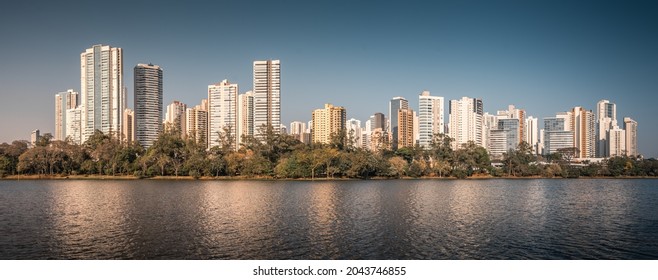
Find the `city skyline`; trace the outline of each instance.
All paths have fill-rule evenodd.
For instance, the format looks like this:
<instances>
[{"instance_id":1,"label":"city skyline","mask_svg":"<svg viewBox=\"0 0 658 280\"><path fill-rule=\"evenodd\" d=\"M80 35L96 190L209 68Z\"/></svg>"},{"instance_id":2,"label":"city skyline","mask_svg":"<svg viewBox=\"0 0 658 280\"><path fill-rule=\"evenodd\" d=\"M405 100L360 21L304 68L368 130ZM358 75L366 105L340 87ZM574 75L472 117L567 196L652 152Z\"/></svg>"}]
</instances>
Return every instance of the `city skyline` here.
<instances>
[{"instance_id":1,"label":"city skyline","mask_svg":"<svg viewBox=\"0 0 658 280\"><path fill-rule=\"evenodd\" d=\"M658 148L652 145L658 137L658 125L653 119L652 106L658 86L653 76L658 57L652 50L658 46L654 32L656 4L636 2L632 5L612 2L577 3L564 10L566 3L521 4L505 1L494 3L458 3L446 2L399 7L386 3L372 7L362 4L337 3L334 7L328 3L276 5L272 3L260 3L265 6L231 3L221 8L236 12L232 20L251 12L257 20L252 24L199 16L187 25L181 19L168 23L161 20L131 29L124 27L115 29L95 23L77 30L74 20L52 21L52 27L36 24L53 18L53 14L80 14L84 20L88 5L54 5L46 3L32 14L30 3L14 3L2 13L2 34L8 44L1 55L3 63L0 74L3 117L22 116L20 124L2 124L0 142L27 139L32 130L55 133L53 96L68 89L80 92L79 71L75 57L93 44L104 44L124 49L124 67L131 67L141 62L152 62L166 69L164 104L177 100L192 106L199 103L207 92L207 85L226 79L241 85L241 95L251 83L251 62L264 59L280 59L284 65L281 77L281 124L309 120L312 111L328 102L346 107L348 117L364 121L376 112L388 112L388 101L397 95L406 98L411 109L418 110L417 95L425 89L447 101L467 96L484 100L484 112L494 112L513 104L540 120L578 106L596 112L596 102L606 99L617 105L617 122L628 116L639 123L638 145L640 153L648 157L658 157ZM236 34L236 40L221 47L212 44L216 39L201 36L215 26L224 26L229 33ZM269 10L283 15L274 22L283 32L272 35L256 30ZM180 14L187 20L198 10L190 5L179 9L157 8L157 15L165 18ZM137 3L132 11L126 11L126 24L133 23L147 4ZM134 35L156 23L174 34L153 32L142 36ZM335 23L318 10L329 10L346 20ZM263 35L272 42L257 45L253 35ZM399 11L398 25L386 20L393 11ZM128 87L129 105L135 95L130 83L123 83ZM198 54L173 55L186 48ZM25 78L39 76L39 83L28 83ZM124 81L132 81L132 75L125 68ZM185 30L202 25L194 33ZM57 44L34 44L56 40ZM469 19L485 18L469 24Z\"/></svg>"}]
</instances>

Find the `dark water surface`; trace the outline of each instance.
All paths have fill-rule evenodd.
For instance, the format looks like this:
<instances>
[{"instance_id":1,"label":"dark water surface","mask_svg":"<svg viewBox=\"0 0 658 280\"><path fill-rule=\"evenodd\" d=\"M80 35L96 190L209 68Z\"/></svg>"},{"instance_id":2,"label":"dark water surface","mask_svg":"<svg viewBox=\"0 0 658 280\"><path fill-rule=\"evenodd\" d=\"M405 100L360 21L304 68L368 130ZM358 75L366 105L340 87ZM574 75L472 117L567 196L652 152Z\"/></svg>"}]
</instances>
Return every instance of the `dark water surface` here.
<instances>
[{"instance_id":1,"label":"dark water surface","mask_svg":"<svg viewBox=\"0 0 658 280\"><path fill-rule=\"evenodd\" d=\"M291 181L161 181L155 180L99 181L0 181L0 259L658 259L658 180L414 180L313 182Z\"/></svg>"}]
</instances>

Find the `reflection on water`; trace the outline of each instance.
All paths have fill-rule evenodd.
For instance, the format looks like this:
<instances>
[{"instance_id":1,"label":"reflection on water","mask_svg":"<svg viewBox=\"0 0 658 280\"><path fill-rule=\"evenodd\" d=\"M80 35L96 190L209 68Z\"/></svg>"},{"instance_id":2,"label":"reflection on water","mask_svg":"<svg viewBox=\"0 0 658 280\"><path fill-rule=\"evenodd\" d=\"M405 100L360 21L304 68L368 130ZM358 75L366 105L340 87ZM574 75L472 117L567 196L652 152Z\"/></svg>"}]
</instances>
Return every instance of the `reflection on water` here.
<instances>
[{"instance_id":1,"label":"reflection on water","mask_svg":"<svg viewBox=\"0 0 658 280\"><path fill-rule=\"evenodd\" d=\"M0 259L358 259L658 259L658 180L463 180L338 181L330 182L265 181L174 181L139 180L127 181L0 181Z\"/></svg>"}]
</instances>

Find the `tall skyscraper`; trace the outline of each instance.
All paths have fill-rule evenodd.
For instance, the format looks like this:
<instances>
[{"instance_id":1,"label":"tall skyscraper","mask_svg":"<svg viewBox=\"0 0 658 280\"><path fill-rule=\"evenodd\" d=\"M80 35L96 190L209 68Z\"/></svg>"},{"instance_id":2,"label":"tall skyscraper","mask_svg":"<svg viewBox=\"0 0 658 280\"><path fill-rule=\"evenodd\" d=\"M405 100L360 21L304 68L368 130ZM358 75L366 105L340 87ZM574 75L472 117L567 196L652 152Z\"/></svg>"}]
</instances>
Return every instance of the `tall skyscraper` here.
<instances>
[{"instance_id":1,"label":"tall skyscraper","mask_svg":"<svg viewBox=\"0 0 658 280\"><path fill-rule=\"evenodd\" d=\"M575 147L579 149L579 155L576 157L583 158L594 158L596 155L596 133L594 113L581 107L574 107L572 111L572 120L574 136L574 141Z\"/></svg>"},{"instance_id":2,"label":"tall skyscraper","mask_svg":"<svg viewBox=\"0 0 658 280\"><path fill-rule=\"evenodd\" d=\"M135 141L135 118L134 120L135 115L133 110L129 109L124 109L123 118L122 133L123 137L123 141L128 142L126 143L131 143Z\"/></svg>"},{"instance_id":3,"label":"tall skyscraper","mask_svg":"<svg viewBox=\"0 0 658 280\"><path fill-rule=\"evenodd\" d=\"M112 47L104 45L95 45L80 54L81 68L81 105L83 106L82 123L82 142L86 141L97 129L116 138L121 131L123 108L125 102L123 100L123 90L124 86L123 77L123 53L121 48Z\"/></svg>"},{"instance_id":4,"label":"tall skyscraper","mask_svg":"<svg viewBox=\"0 0 658 280\"><path fill-rule=\"evenodd\" d=\"M274 132L277 133L280 131L281 121L280 117L281 113L281 103L280 60L266 60L262 61L253 61L253 83L254 105L254 129L256 134L259 134L259 130L264 126L271 126Z\"/></svg>"},{"instance_id":5,"label":"tall skyscraper","mask_svg":"<svg viewBox=\"0 0 658 280\"><path fill-rule=\"evenodd\" d=\"M55 140L64 141L66 140L67 132L67 112L68 110L77 108L79 104L79 94L71 89L67 90L69 91L57 93L55 96L55 134L54 136Z\"/></svg>"},{"instance_id":6,"label":"tall skyscraper","mask_svg":"<svg viewBox=\"0 0 658 280\"><path fill-rule=\"evenodd\" d=\"M607 152L610 150L608 139L607 140L608 131L616 126L617 126L616 111L616 105L607 100L601 100L597 103L596 120L596 157L608 157L611 155Z\"/></svg>"},{"instance_id":7,"label":"tall skyscraper","mask_svg":"<svg viewBox=\"0 0 658 280\"><path fill-rule=\"evenodd\" d=\"M226 79L219 83L208 86L208 101L209 105L208 120L208 127L209 138L208 147L220 146L220 134L226 134L225 137L230 137L232 142L232 148L236 150L238 146L237 137L237 104L238 85L231 83Z\"/></svg>"},{"instance_id":8,"label":"tall skyscraper","mask_svg":"<svg viewBox=\"0 0 658 280\"><path fill-rule=\"evenodd\" d=\"M389 104L389 124L388 124L390 131L392 134L392 147L395 151L398 147L398 113L400 109L408 109L408 102L405 98L401 97L394 97Z\"/></svg>"},{"instance_id":9,"label":"tall skyscraper","mask_svg":"<svg viewBox=\"0 0 658 280\"><path fill-rule=\"evenodd\" d=\"M325 104L324 109L317 109L313 111L312 118L313 123L312 134L312 142L317 143L322 143L327 144L331 143L332 137L340 133L342 133L346 126L346 110L342 107L336 107L331 104Z\"/></svg>"},{"instance_id":10,"label":"tall skyscraper","mask_svg":"<svg viewBox=\"0 0 658 280\"><path fill-rule=\"evenodd\" d=\"M185 116L186 122L186 135L188 139L193 139L197 143L207 146L208 144L208 119L207 102L204 98L200 104L192 108L187 107Z\"/></svg>"},{"instance_id":11,"label":"tall skyscraper","mask_svg":"<svg viewBox=\"0 0 658 280\"><path fill-rule=\"evenodd\" d=\"M408 109L398 109L397 115L398 117L397 122L397 140L398 148L409 147L413 147L415 143L414 138L414 110Z\"/></svg>"},{"instance_id":12,"label":"tall skyscraper","mask_svg":"<svg viewBox=\"0 0 658 280\"><path fill-rule=\"evenodd\" d=\"M465 97L463 97L459 100L451 100L449 108L449 135L453 140L453 148L457 149L472 140L476 145L485 146L483 134L483 103L481 99Z\"/></svg>"},{"instance_id":13,"label":"tall skyscraper","mask_svg":"<svg viewBox=\"0 0 658 280\"><path fill-rule=\"evenodd\" d=\"M239 95L238 100L238 120L237 143L242 143L244 136L254 136L254 97L252 91L247 91L246 93Z\"/></svg>"},{"instance_id":14,"label":"tall skyscraper","mask_svg":"<svg viewBox=\"0 0 658 280\"><path fill-rule=\"evenodd\" d=\"M626 136L625 143L626 147L625 150L627 156L638 156L639 154L637 140L637 129L638 123L634 120L628 117L624 117L625 138Z\"/></svg>"},{"instance_id":15,"label":"tall skyscraper","mask_svg":"<svg viewBox=\"0 0 658 280\"><path fill-rule=\"evenodd\" d=\"M529 144L532 148L535 154L539 154L539 148L538 143L539 145L538 132L538 119L531 116L529 116L525 121L525 139L524 141Z\"/></svg>"},{"instance_id":16,"label":"tall skyscraper","mask_svg":"<svg viewBox=\"0 0 658 280\"><path fill-rule=\"evenodd\" d=\"M169 105L167 107L165 117L165 129L172 129L178 132L183 139L184 139L186 130L185 112L187 108L187 105L179 101L174 101Z\"/></svg>"},{"instance_id":17,"label":"tall skyscraper","mask_svg":"<svg viewBox=\"0 0 658 280\"><path fill-rule=\"evenodd\" d=\"M431 96L429 91L423 91L419 97L419 145L425 148L429 147L435 134L440 133L444 133L444 98L437 96Z\"/></svg>"},{"instance_id":18,"label":"tall skyscraper","mask_svg":"<svg viewBox=\"0 0 658 280\"><path fill-rule=\"evenodd\" d=\"M135 133L135 141L145 148L149 147L157 140L158 136L162 129L163 109L163 71L159 66L150 64L138 64L134 69L134 111Z\"/></svg>"}]
</instances>

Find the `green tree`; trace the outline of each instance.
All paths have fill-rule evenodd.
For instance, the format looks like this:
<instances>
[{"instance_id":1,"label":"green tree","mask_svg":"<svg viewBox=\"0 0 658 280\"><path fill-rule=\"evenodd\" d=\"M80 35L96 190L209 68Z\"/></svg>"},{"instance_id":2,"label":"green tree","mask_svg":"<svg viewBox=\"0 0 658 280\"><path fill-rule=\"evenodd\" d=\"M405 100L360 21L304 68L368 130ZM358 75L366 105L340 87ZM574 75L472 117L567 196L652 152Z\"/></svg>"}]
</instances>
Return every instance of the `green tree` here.
<instances>
[{"instance_id":1,"label":"green tree","mask_svg":"<svg viewBox=\"0 0 658 280\"><path fill-rule=\"evenodd\" d=\"M405 175L405 170L407 169L408 165L407 161L405 161L402 157L397 156L390 158L388 161L390 165L389 171L388 175L391 177L400 178Z\"/></svg>"}]
</instances>

